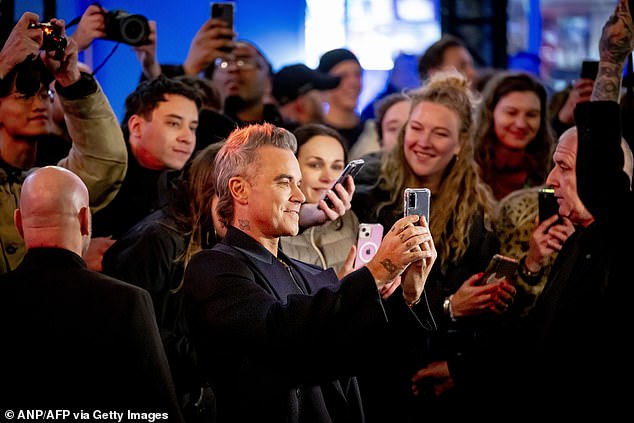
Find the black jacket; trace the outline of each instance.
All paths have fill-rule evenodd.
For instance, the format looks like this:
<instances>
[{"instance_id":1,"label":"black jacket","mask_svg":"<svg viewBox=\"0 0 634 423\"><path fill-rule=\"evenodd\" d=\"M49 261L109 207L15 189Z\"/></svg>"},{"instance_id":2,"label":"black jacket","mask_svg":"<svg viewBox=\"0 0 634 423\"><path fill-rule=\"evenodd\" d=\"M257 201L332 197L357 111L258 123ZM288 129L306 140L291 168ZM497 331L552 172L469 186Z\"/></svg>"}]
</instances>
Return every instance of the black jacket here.
<instances>
[{"instance_id":1,"label":"black jacket","mask_svg":"<svg viewBox=\"0 0 634 423\"><path fill-rule=\"evenodd\" d=\"M152 303L147 291L87 269L84 260L70 251L52 248L30 249L17 269L0 277L0 325L7 340L0 352L0 384L3 388L3 403L6 408L83 410L91 413L95 410L105 410L168 413L171 421L182 421L166 358L155 321Z\"/></svg>"}]
</instances>

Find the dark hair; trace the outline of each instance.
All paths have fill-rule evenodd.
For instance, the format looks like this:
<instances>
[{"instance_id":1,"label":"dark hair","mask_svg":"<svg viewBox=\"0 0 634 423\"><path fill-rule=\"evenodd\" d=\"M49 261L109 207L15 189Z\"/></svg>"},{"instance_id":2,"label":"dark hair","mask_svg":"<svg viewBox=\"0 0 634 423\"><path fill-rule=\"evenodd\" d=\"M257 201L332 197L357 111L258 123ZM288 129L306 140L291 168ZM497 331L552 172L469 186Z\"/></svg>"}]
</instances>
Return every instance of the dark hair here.
<instances>
[{"instance_id":1,"label":"dark hair","mask_svg":"<svg viewBox=\"0 0 634 423\"><path fill-rule=\"evenodd\" d=\"M0 97L6 97L11 91L15 81L16 92L27 95L35 95L42 85L48 86L54 78L50 71L39 58L33 59L28 58L11 69L4 78L0 79Z\"/></svg>"},{"instance_id":2,"label":"dark hair","mask_svg":"<svg viewBox=\"0 0 634 423\"><path fill-rule=\"evenodd\" d=\"M459 38L450 34L445 34L440 39L429 46L421 56L418 63L418 71L421 81L426 80L430 69L439 68L442 66L445 51L449 48L456 47L460 47L467 48L465 43Z\"/></svg>"},{"instance_id":3,"label":"dark hair","mask_svg":"<svg viewBox=\"0 0 634 423\"><path fill-rule=\"evenodd\" d=\"M297 154L299 154L300 147L314 137L320 135L335 138L342 146L344 153L344 162L348 162L348 152L345 141L341 134L336 130L323 124L317 123L310 123L299 126L293 133L297 140Z\"/></svg>"},{"instance_id":4,"label":"dark hair","mask_svg":"<svg viewBox=\"0 0 634 423\"><path fill-rule=\"evenodd\" d=\"M197 76L187 75L180 75L173 78L186 83L198 89L201 96L201 107L204 108L216 111L222 111L222 102L220 94L215 86L209 80L201 78Z\"/></svg>"},{"instance_id":5,"label":"dark hair","mask_svg":"<svg viewBox=\"0 0 634 423\"><path fill-rule=\"evenodd\" d=\"M152 111L157 108L160 103L167 101L165 95L170 94L183 96L195 102L197 109L200 110L202 103L202 97L197 87L178 79L165 77L162 73L158 78L144 81L138 84L134 92L128 95L125 101L125 113L122 126L124 131L125 137L129 136L127 123L132 115L139 115L149 120L151 116Z\"/></svg>"},{"instance_id":6,"label":"dark hair","mask_svg":"<svg viewBox=\"0 0 634 423\"><path fill-rule=\"evenodd\" d=\"M548 94L544 85L534 76L526 72L500 71L486 84L482 93L482 100L477 115L478 120L477 131L475 138L475 158L481 169L483 179L489 184L492 173L494 149L494 142L497 138L495 131L493 112L501 98L513 92L531 92L537 95L541 106L540 115L540 127L535 137L526 147L526 155L528 163L528 179L531 185L539 185L544 182L551 167L551 156L555 141L554 135L547 116L548 112Z\"/></svg>"},{"instance_id":7,"label":"dark hair","mask_svg":"<svg viewBox=\"0 0 634 423\"><path fill-rule=\"evenodd\" d=\"M378 134L379 142L383 139L382 123L386 113L394 104L404 101L410 102L411 100L410 96L403 92L395 92L384 97L380 99L376 102L374 106L375 113L376 129Z\"/></svg>"}]
</instances>

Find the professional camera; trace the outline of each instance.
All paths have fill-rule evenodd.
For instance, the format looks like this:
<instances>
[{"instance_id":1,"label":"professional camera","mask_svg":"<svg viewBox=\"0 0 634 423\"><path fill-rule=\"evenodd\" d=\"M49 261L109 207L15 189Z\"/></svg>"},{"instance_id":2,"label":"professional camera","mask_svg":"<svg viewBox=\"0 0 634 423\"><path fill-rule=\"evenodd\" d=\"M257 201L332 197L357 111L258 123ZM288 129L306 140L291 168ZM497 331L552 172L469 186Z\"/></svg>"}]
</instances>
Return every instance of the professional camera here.
<instances>
[{"instance_id":1,"label":"professional camera","mask_svg":"<svg viewBox=\"0 0 634 423\"><path fill-rule=\"evenodd\" d=\"M106 34L105 39L124 43L133 46L139 46L148 44L150 32L149 24L147 18L139 14L131 14L119 9L106 12L104 15L105 30Z\"/></svg>"},{"instance_id":2,"label":"professional camera","mask_svg":"<svg viewBox=\"0 0 634 423\"><path fill-rule=\"evenodd\" d=\"M43 42L40 50L49 51L54 51L58 54L62 54L65 49L67 45L67 39L61 35L59 27L58 27L48 22L44 23L34 24L33 23L29 24L29 28L41 28L43 35Z\"/></svg>"}]
</instances>

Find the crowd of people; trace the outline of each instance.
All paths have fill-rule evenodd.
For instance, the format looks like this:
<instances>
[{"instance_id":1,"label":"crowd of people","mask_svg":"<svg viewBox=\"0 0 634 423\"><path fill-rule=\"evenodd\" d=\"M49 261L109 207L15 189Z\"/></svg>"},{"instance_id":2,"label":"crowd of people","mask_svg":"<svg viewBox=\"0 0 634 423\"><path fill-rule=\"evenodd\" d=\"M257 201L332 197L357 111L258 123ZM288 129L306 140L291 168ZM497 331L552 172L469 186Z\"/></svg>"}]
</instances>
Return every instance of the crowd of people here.
<instances>
[{"instance_id":1,"label":"crowd of people","mask_svg":"<svg viewBox=\"0 0 634 423\"><path fill-rule=\"evenodd\" d=\"M632 235L634 159L625 128L621 77L634 47L634 24L628 0L619 0L601 33L598 73L553 96L535 74L502 70L480 74L462 40L446 34L419 56L420 86L378 97L370 118L357 112L363 69L355 53L343 47L323 53L315 70L298 61L276 71L256 43L240 39L221 19L211 18L196 33L183 64L161 64L156 57L157 23L150 21L148 43L134 47L139 63L139 85L126 98L124 119L118 122L104 91L77 54L105 35L102 7L89 5L71 36L62 20L52 19L49 27L65 41L50 48L37 13L24 12L0 49L0 325L11 342L2 349L0 371L6 409L65 409L75 413L109 410L174 422L409 422L486 418L494 421L554 414L559 417L621 416L631 392L621 383L633 372L626 334L631 326L631 247L621 241ZM363 266L356 266L360 223L379 223L385 229L381 240ZM427 188L432 192L429 217L406 214L405 188ZM484 282L483 273L496 253L515 259L518 265L512 276ZM540 221L538 191L546 186L554 190L559 212ZM347 162L362 158L361 172L333 186Z\"/></svg>"}]
</instances>

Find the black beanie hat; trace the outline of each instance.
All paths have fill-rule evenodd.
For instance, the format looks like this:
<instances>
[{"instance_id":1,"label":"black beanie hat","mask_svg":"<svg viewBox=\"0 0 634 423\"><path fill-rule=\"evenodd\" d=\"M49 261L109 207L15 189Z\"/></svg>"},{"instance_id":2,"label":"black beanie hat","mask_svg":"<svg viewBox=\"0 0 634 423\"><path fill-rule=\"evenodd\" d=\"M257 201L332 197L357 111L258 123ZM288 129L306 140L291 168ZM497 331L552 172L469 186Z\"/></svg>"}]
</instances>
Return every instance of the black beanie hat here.
<instances>
[{"instance_id":1,"label":"black beanie hat","mask_svg":"<svg viewBox=\"0 0 634 423\"><path fill-rule=\"evenodd\" d=\"M344 48L337 49L331 50L322 55L319 62L318 69L320 72L327 73L335 66L340 63L347 60L353 60L360 64L360 63L356 55L349 50Z\"/></svg>"}]
</instances>

